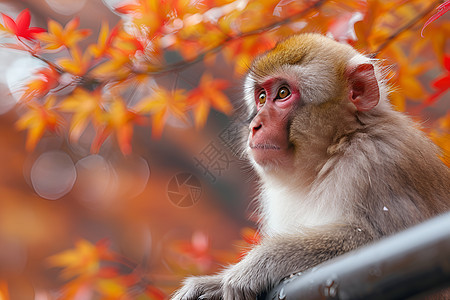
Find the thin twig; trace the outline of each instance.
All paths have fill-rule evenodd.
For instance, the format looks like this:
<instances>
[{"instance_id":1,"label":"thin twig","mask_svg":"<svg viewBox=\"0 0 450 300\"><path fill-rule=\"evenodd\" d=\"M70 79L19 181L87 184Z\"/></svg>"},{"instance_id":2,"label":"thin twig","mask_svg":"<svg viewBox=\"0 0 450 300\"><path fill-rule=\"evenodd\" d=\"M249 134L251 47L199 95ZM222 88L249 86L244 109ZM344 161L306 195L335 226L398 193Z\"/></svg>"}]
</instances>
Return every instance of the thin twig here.
<instances>
[{"instance_id":1,"label":"thin twig","mask_svg":"<svg viewBox=\"0 0 450 300\"><path fill-rule=\"evenodd\" d=\"M32 48L25 42L19 37L17 37L17 39L22 45L28 49L28 51L32 56L33 57L38 59L45 63L49 66L53 68L59 72L59 73L63 73L65 71L58 66L54 64L48 60L43 57L36 54L34 49Z\"/></svg>"}]
</instances>

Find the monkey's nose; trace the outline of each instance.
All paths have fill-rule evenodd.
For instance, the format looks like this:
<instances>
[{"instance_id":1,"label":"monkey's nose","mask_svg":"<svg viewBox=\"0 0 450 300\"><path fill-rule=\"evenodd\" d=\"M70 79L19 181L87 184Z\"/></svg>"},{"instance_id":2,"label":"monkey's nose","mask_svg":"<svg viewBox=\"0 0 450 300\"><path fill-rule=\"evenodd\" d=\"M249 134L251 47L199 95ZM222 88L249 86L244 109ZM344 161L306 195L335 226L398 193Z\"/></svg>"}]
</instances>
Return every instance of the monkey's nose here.
<instances>
[{"instance_id":1,"label":"monkey's nose","mask_svg":"<svg viewBox=\"0 0 450 300\"><path fill-rule=\"evenodd\" d=\"M252 127L252 136L254 136L258 130L262 128L262 123L260 123Z\"/></svg>"}]
</instances>

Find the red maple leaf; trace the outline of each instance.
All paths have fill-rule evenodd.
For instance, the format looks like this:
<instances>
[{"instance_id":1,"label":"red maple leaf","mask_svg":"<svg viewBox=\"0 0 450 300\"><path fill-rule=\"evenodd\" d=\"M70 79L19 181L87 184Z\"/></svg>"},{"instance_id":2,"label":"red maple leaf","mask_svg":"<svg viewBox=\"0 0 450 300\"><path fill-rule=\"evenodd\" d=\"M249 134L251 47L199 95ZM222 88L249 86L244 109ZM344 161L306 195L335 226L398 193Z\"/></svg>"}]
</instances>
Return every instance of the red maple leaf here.
<instances>
[{"instance_id":1,"label":"red maple leaf","mask_svg":"<svg viewBox=\"0 0 450 300\"><path fill-rule=\"evenodd\" d=\"M30 27L31 16L29 10L25 9L18 15L15 21L10 17L2 13L3 20L4 22L5 30L15 35L19 38L20 36L28 40L34 39L34 35L38 33L45 32L45 29L38 27Z\"/></svg>"},{"instance_id":2,"label":"red maple leaf","mask_svg":"<svg viewBox=\"0 0 450 300\"><path fill-rule=\"evenodd\" d=\"M443 94L448 90L450 89L450 54L444 57L444 66L447 72L437 78L432 82L432 86L437 89L437 91L427 99L425 104L429 105L433 103Z\"/></svg>"}]
</instances>

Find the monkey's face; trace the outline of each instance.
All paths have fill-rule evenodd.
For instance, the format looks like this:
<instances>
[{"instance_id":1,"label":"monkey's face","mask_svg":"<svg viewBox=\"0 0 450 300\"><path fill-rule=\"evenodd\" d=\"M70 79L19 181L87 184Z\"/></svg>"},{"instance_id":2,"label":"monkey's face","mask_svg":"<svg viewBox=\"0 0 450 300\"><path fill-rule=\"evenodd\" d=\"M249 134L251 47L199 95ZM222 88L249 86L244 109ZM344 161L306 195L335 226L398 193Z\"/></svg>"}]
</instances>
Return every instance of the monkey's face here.
<instances>
[{"instance_id":1,"label":"monkey's face","mask_svg":"<svg viewBox=\"0 0 450 300\"><path fill-rule=\"evenodd\" d=\"M287 78L277 77L279 78L270 78L254 85L253 92L253 99L256 110L256 114L249 126L248 150L254 162L265 169L277 167L284 169L292 164L294 151L293 146L289 140L289 125L292 113L300 102L300 94L298 88L293 81Z\"/></svg>"},{"instance_id":2,"label":"monkey's face","mask_svg":"<svg viewBox=\"0 0 450 300\"><path fill-rule=\"evenodd\" d=\"M380 95L374 68L369 59L361 55L348 45L344 45L319 35L307 34L292 37L277 44L275 48L254 60L245 81L245 99L249 109L249 113L253 116L249 128L247 151L257 170L264 172L275 170L287 174L296 171L302 172L307 177L318 170L325 161L330 152L328 148L341 137L361 125L356 115L369 111L377 105Z\"/></svg>"}]
</instances>

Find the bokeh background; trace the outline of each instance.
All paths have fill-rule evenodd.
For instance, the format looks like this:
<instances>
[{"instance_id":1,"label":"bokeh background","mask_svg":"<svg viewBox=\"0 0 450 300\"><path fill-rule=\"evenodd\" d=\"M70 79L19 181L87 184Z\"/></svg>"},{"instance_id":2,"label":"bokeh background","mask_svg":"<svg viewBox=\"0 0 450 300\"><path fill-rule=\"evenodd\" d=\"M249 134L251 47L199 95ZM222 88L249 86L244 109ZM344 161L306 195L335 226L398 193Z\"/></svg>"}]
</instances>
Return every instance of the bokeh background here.
<instances>
[{"instance_id":1,"label":"bokeh background","mask_svg":"<svg viewBox=\"0 0 450 300\"><path fill-rule=\"evenodd\" d=\"M254 173L236 146L240 138L238 127L244 123L240 116L231 116L212 110L203 129L195 129L193 118L186 124L170 118L161 138L155 140L147 126L135 126L131 154L124 156L113 139L107 139L97 155L90 152L94 129L88 127L77 143L70 142L67 133L46 133L32 151L26 151L26 132L17 130L15 123L24 112L18 104L16 90L42 63L23 52L0 48L0 221L0 299L126 299L163 299L175 289L183 277L194 274L209 274L228 264L236 261L254 237L257 218L253 213L256 188ZM113 11L119 0L2 0L0 4L0 11L14 18L26 7L32 13L32 26L47 27L48 18L64 24L79 15L81 28L89 28L94 33L80 45L95 43L103 19L113 27L122 17ZM230 80L230 86L225 92L233 106L240 108L241 76L230 61L219 55L214 64L205 65L201 62L184 69L175 77L171 74L161 76L136 90L129 98L130 103L149 92L153 85L171 86L176 79L179 88L192 89L206 69L215 77ZM404 110L423 123L429 134L435 134L442 147L448 147L449 109L448 91L434 104L418 110L422 102L394 95L399 109ZM434 93L429 83L444 72L442 64L430 45L425 45L410 62L429 62L428 71L420 75L419 82L425 86L425 96ZM402 67L391 49L382 56L389 63ZM407 78L414 76L401 69L406 83L400 83L400 94L410 83ZM438 25L448 33L449 17L444 16ZM166 53L166 61L180 59L176 52ZM64 275L63 266L68 266L76 276ZM449 49L447 38L443 44L443 53ZM415 27L416 36L424 20ZM408 61L408 49L404 49L404 59ZM420 10L414 5L411 14ZM354 21L347 17L347 25Z\"/></svg>"}]
</instances>

